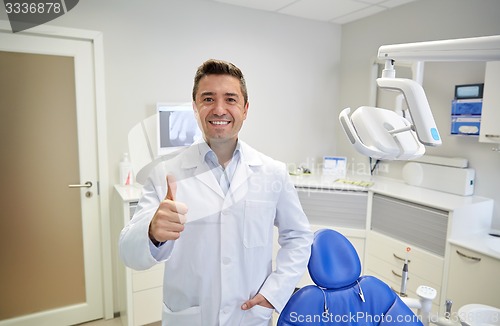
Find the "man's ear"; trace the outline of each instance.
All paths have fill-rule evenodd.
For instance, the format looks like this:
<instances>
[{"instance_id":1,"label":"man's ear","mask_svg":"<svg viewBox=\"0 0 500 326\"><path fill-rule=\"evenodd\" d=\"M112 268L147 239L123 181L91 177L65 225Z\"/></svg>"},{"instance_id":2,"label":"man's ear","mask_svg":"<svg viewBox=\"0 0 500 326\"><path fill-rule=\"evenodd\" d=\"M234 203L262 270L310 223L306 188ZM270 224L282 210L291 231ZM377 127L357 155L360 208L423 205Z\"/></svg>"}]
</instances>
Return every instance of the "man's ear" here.
<instances>
[{"instance_id":1,"label":"man's ear","mask_svg":"<svg viewBox=\"0 0 500 326\"><path fill-rule=\"evenodd\" d=\"M197 106L195 101L193 100L192 102L192 106L195 116L198 114Z\"/></svg>"}]
</instances>

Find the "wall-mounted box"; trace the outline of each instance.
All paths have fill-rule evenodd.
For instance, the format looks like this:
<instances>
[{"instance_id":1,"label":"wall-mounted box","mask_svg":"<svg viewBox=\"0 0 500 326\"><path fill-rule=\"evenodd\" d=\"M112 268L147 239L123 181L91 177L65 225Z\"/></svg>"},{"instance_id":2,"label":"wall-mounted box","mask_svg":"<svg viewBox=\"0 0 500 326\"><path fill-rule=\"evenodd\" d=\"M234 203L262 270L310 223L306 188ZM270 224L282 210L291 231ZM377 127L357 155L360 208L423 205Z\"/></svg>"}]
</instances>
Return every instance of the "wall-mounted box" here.
<instances>
[{"instance_id":1,"label":"wall-mounted box","mask_svg":"<svg viewBox=\"0 0 500 326\"><path fill-rule=\"evenodd\" d=\"M480 134L481 119L482 109L482 99L463 99L459 100L452 100L451 121L451 135L474 135L476 136Z\"/></svg>"}]
</instances>

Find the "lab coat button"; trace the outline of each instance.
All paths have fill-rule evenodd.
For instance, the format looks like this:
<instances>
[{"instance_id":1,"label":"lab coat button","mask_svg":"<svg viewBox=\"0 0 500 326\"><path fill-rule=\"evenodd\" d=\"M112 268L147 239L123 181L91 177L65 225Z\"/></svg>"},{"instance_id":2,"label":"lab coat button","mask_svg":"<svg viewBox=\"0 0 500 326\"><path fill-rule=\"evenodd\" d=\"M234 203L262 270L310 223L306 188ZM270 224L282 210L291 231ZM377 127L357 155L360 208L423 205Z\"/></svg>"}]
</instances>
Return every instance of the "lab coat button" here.
<instances>
[{"instance_id":1,"label":"lab coat button","mask_svg":"<svg viewBox=\"0 0 500 326\"><path fill-rule=\"evenodd\" d=\"M224 265L227 265L231 263L231 258L227 257L223 257L222 262Z\"/></svg>"}]
</instances>

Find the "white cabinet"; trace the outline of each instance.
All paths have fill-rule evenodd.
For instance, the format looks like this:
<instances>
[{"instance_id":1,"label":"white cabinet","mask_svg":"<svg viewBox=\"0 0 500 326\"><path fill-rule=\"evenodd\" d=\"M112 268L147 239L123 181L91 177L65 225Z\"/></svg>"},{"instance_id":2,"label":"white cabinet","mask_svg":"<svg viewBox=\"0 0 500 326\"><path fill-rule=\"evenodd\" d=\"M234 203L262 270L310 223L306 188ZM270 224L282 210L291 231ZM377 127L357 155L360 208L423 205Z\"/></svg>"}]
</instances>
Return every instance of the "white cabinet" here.
<instances>
[{"instance_id":1,"label":"white cabinet","mask_svg":"<svg viewBox=\"0 0 500 326\"><path fill-rule=\"evenodd\" d=\"M399 293L401 288L402 276L402 270L405 259L408 259L407 295L413 298L417 298L416 289L421 285L425 285L440 290L442 281L444 264L444 258L431 253L416 246L412 243L401 241L379 233L374 231L368 233L366 241L367 244L365 264L365 274L374 276L380 279L389 285L395 292ZM435 310L438 311L441 291L438 291L438 297L434 300ZM408 253L407 248L412 248Z\"/></svg>"},{"instance_id":2,"label":"white cabinet","mask_svg":"<svg viewBox=\"0 0 500 326\"><path fill-rule=\"evenodd\" d=\"M370 193L368 214L369 228L366 239L365 266L365 274L371 274L383 280L399 292L401 284L401 274L407 247L411 248L408 257L410 261L407 288L408 295L415 298L415 290L420 285L425 285L436 288L438 295L434 302L433 312L443 312L444 301L448 298L453 299L447 289L448 273L450 269L448 264L450 253L450 240L460 241L469 237L474 234L486 234L490 222L493 209L493 203L491 199L475 196L463 197L420 188L402 185L391 188L388 183L385 189L381 187ZM470 271L469 278L482 277L476 275L474 271Z\"/></svg>"},{"instance_id":3,"label":"white cabinet","mask_svg":"<svg viewBox=\"0 0 500 326\"><path fill-rule=\"evenodd\" d=\"M115 311L119 311L123 326L133 326L146 325L161 320L163 288L163 264L157 265L148 270L142 271L135 271L124 266L118 256L118 249L117 247L120 231L131 218L135 210L140 193L139 189L132 187L122 186L115 186L118 196L115 197L112 229L113 229L114 256L116 260L114 263L115 269L115 294L117 306L115 307Z\"/></svg>"},{"instance_id":4,"label":"white cabinet","mask_svg":"<svg viewBox=\"0 0 500 326\"><path fill-rule=\"evenodd\" d=\"M450 261L448 277L447 292L447 298L453 301L453 304L457 309L463 305L473 303L484 304L496 307L500 307L500 283L498 279L500 271L500 260L494 258L456 245L450 245Z\"/></svg>"},{"instance_id":5,"label":"white cabinet","mask_svg":"<svg viewBox=\"0 0 500 326\"><path fill-rule=\"evenodd\" d=\"M365 268L366 274L375 276L387 283L397 292L401 290L402 270L405 259L409 259L407 286L407 294L412 297L416 297L416 289L421 285L433 287L438 291L438 296L434 302L436 312L441 302L440 294L441 294L449 212L399 199L374 193L372 202L371 217L371 230L367 236L366 264Z\"/></svg>"},{"instance_id":6,"label":"white cabinet","mask_svg":"<svg viewBox=\"0 0 500 326\"><path fill-rule=\"evenodd\" d=\"M487 62L486 67L485 79L483 97L483 104L481 118L481 124L479 141L491 143L500 143L500 91L500 61L496 61L494 62Z\"/></svg>"}]
</instances>

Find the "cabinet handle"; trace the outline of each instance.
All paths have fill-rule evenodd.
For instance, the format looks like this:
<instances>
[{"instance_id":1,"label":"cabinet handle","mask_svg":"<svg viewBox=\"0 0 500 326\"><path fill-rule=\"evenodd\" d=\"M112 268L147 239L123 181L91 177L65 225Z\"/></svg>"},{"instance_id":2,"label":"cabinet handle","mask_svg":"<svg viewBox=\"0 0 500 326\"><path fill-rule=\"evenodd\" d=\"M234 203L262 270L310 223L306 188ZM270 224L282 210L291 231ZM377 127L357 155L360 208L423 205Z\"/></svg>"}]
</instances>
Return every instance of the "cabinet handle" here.
<instances>
[{"instance_id":1,"label":"cabinet handle","mask_svg":"<svg viewBox=\"0 0 500 326\"><path fill-rule=\"evenodd\" d=\"M393 275L397 277L402 278L402 275L397 273L393 270L391 270ZM410 279L407 275L407 280L409 280Z\"/></svg>"},{"instance_id":2,"label":"cabinet handle","mask_svg":"<svg viewBox=\"0 0 500 326\"><path fill-rule=\"evenodd\" d=\"M486 134L485 133L485 137L488 138L500 138L500 135Z\"/></svg>"},{"instance_id":3,"label":"cabinet handle","mask_svg":"<svg viewBox=\"0 0 500 326\"><path fill-rule=\"evenodd\" d=\"M468 255L467 255L463 253L458 250L456 250L456 253L460 256L474 261L478 261L477 262L481 261L481 258Z\"/></svg>"},{"instance_id":4,"label":"cabinet handle","mask_svg":"<svg viewBox=\"0 0 500 326\"><path fill-rule=\"evenodd\" d=\"M407 259L400 257L394 253L393 254L394 258L398 259L399 260L405 262L403 261L407 261L405 260ZM408 259L407 262L409 263L412 261Z\"/></svg>"}]
</instances>

